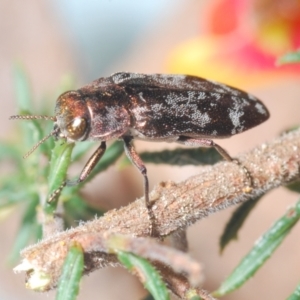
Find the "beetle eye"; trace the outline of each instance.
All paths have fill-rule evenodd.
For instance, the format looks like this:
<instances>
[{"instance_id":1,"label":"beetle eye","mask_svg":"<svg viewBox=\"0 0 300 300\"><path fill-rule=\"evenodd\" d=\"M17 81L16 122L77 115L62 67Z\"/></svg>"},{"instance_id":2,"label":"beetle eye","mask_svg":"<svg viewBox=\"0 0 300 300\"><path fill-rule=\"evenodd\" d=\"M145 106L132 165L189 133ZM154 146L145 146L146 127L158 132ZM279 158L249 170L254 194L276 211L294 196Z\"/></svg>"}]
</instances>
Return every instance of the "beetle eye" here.
<instances>
[{"instance_id":1,"label":"beetle eye","mask_svg":"<svg viewBox=\"0 0 300 300\"><path fill-rule=\"evenodd\" d=\"M86 130L87 124L86 120L84 118L78 117L74 119L73 120L67 127L68 135L68 137L74 140L77 140L81 138L84 134Z\"/></svg>"}]
</instances>

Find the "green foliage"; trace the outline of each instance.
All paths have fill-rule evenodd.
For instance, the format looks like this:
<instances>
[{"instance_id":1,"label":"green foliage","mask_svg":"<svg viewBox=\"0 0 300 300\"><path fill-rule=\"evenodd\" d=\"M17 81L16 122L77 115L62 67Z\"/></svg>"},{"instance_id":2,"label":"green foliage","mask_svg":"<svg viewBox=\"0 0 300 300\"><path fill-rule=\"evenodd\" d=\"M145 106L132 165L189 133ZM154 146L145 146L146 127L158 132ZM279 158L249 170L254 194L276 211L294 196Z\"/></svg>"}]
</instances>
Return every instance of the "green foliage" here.
<instances>
[{"instance_id":1,"label":"green foliage","mask_svg":"<svg viewBox=\"0 0 300 300\"><path fill-rule=\"evenodd\" d=\"M252 199L243 203L236 209L228 223L226 225L222 235L220 239L220 248L221 252L222 252L229 242L235 239L237 239L239 228L240 230L242 226L250 213L256 205L260 199L262 197L259 197L255 199Z\"/></svg>"},{"instance_id":2,"label":"green foliage","mask_svg":"<svg viewBox=\"0 0 300 300\"><path fill-rule=\"evenodd\" d=\"M57 202L47 203L49 196L65 181L68 168L71 162L71 157L74 144L69 144L59 141L54 144L53 138L50 138L34 151L28 158L24 159L21 157L29 150L40 140L48 134L53 126L52 122L47 121L33 120L29 121L23 120L14 122L18 128L19 135L15 141L0 141L0 164L8 160L13 164L13 170L0 178L0 219L8 216L11 211L20 205L24 208L23 216L20 221L19 228L13 249L9 258L10 262L14 263L19 257L20 250L42 238L41 233L41 225L38 220L37 216L37 212L42 209L48 214L52 215L56 208ZM78 187L66 188L61 198L66 208L70 208L70 210L66 209L64 216L66 225L74 225L74 220L87 220L93 218L97 214L102 214L102 212L91 207L81 198L79 186ZM34 106L28 77L21 65L16 65L14 72L15 92L17 102L19 109L19 114L42 114ZM114 145L111 151L110 147L97 170L99 173L105 169L121 155L121 152L116 152ZM82 145L76 145L74 162L78 161L88 149ZM70 88L70 81L67 77L64 81L66 86L61 86L58 90L63 91ZM46 107L40 109L45 113ZM70 201L74 196L74 204ZM92 144L88 144L89 149ZM45 104L45 100L41 103ZM13 175L14 180L11 179ZM95 176L96 172L92 175Z\"/></svg>"},{"instance_id":3,"label":"green foliage","mask_svg":"<svg viewBox=\"0 0 300 300\"><path fill-rule=\"evenodd\" d=\"M294 182L287 185L286 187L290 190L297 193L300 193L300 180L296 180L298 181L294 181Z\"/></svg>"},{"instance_id":4,"label":"green foliage","mask_svg":"<svg viewBox=\"0 0 300 300\"><path fill-rule=\"evenodd\" d=\"M293 292L287 299L288 300L299 300L300 298L300 283L299 283L295 290Z\"/></svg>"},{"instance_id":5,"label":"green foliage","mask_svg":"<svg viewBox=\"0 0 300 300\"><path fill-rule=\"evenodd\" d=\"M26 204L26 208L25 212L21 221L22 226L20 228L17 234L14 245L9 257L9 262L14 263L19 257L20 250L24 248L28 245L29 241L35 241L42 238L42 225L37 222L36 209L38 202L38 197L29 200Z\"/></svg>"},{"instance_id":6,"label":"green foliage","mask_svg":"<svg viewBox=\"0 0 300 300\"><path fill-rule=\"evenodd\" d=\"M28 77L22 65L20 63L15 65L14 72L14 89L18 106L21 111L30 111L32 107L32 97L29 78Z\"/></svg>"},{"instance_id":7,"label":"green foliage","mask_svg":"<svg viewBox=\"0 0 300 300\"><path fill-rule=\"evenodd\" d=\"M83 271L84 267L84 258L82 249L79 245L75 245L70 248L64 263L61 277L59 283L56 296L56 300L73 300L77 297L79 290L79 286Z\"/></svg>"},{"instance_id":8,"label":"green foliage","mask_svg":"<svg viewBox=\"0 0 300 300\"><path fill-rule=\"evenodd\" d=\"M244 257L240 263L224 282L223 282L219 288L214 294L217 296L222 296L238 288L247 280L254 275L265 262L282 242L287 235L290 231L300 219L300 199L294 207L290 208L285 215L275 222L271 228L256 242L254 246L248 254Z\"/></svg>"},{"instance_id":9,"label":"green foliage","mask_svg":"<svg viewBox=\"0 0 300 300\"><path fill-rule=\"evenodd\" d=\"M65 182L66 180L67 171L71 161L71 157L74 144L61 143L61 141L57 141L51 155L49 175L48 178L48 190L49 190L47 198L52 200L49 204L46 200L45 209L46 213L51 214L55 212L57 202L59 194L53 198L52 195L56 193Z\"/></svg>"},{"instance_id":10,"label":"green foliage","mask_svg":"<svg viewBox=\"0 0 300 300\"><path fill-rule=\"evenodd\" d=\"M178 148L173 150L166 150L154 152L141 152L140 156L144 163L165 164L180 166L189 165L210 165L222 160L221 156L215 149L211 148L190 148L192 149L184 148ZM130 163L129 159L125 158L122 165L129 165Z\"/></svg>"},{"instance_id":11,"label":"green foliage","mask_svg":"<svg viewBox=\"0 0 300 300\"><path fill-rule=\"evenodd\" d=\"M147 290L149 291L155 300L166 300L170 299L167 289L165 285L160 276L153 266L145 259L137 256L128 252L124 252L120 251L118 254L118 258L121 263L131 272L139 275L139 277Z\"/></svg>"},{"instance_id":12,"label":"green foliage","mask_svg":"<svg viewBox=\"0 0 300 300\"><path fill-rule=\"evenodd\" d=\"M85 202L80 193L81 188L99 173L104 171L118 160L123 152L123 144L117 140L111 145L86 181L76 186L63 188L52 203L47 203L49 196L61 186L67 178L67 171L70 164L81 160L91 148L95 147L95 143L86 143L68 144L58 140L55 144L51 137L34 151L26 160L21 159L23 155L50 132L52 124L47 121L16 121L18 128L18 136L15 140L0 141L0 164L8 160L13 164L13 170L0 178L0 220L7 216L15 207L22 206L24 210L9 260L13 263L17 260L21 249L42 238L42 225L36 216L40 210L51 216L55 212L58 201L62 201L64 212L64 221L67 226L74 226L78 220L89 220L97 214L102 216L103 212L90 206ZM259 241L215 293L218 297L224 295L238 288L259 269L275 250L298 220L300 213L300 206L299 201L296 206L280 219L273 226ZM213 164L221 159L219 153L213 149L194 149L178 148L180 149L141 153L142 160L147 163L178 165L196 165ZM155 299L169 299L168 292L158 273L147 260L127 252L119 252L118 257L121 263L132 272L138 272L145 286ZM66 260L56 299L76 299L79 284L83 268L83 256L80 247L76 245L71 248ZM20 114L47 114L47 106L41 107L39 112L34 106L28 77L21 66L17 65L14 73L16 98ZM220 242L222 250L233 239L237 237L238 232L250 212L259 200L259 198L242 204L233 215L225 229ZM65 77L63 84L58 88L59 92L72 89L72 81L71 77ZM287 63L293 61L300 61L299 51L292 55L281 58L280 63ZM299 181L287 186L291 190L300 193ZM299 299L299 285L288 299ZM193 290L188 299L200 299Z\"/></svg>"}]
</instances>

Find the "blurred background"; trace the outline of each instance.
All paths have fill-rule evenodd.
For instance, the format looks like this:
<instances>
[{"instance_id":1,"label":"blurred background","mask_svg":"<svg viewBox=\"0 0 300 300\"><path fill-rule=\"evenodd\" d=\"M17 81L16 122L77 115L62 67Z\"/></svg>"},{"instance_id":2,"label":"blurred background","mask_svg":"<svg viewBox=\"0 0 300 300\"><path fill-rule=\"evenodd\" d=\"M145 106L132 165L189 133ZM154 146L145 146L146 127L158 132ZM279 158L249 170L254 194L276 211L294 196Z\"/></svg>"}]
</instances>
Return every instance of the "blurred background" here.
<instances>
[{"instance_id":1,"label":"blurred background","mask_svg":"<svg viewBox=\"0 0 300 300\"><path fill-rule=\"evenodd\" d=\"M139 1L131 0L124 1L114 0L99 1L37 0L18 1L14 0L0 0L0 96L1 106L0 115L0 139L13 139L14 123L8 121L8 117L17 113L13 83L13 67L16 62L21 62L30 77L36 105L48 95L52 95L66 74L73 74L78 88L97 78L119 71L147 73L175 73L192 74L220 81L246 90L264 101L271 114L270 120L258 127L220 143L233 157L265 141L271 140L282 131L299 123L300 100L299 65L274 67L277 57L300 46L300 1L246 0L242 1L166 0ZM214 291L248 251L259 236L296 201L297 195L281 188L268 194L255 209L240 232L238 241L230 244L223 254L219 256L218 241L223 229L233 210L229 209L214 215L193 225L188 232L191 255L203 264L205 273L204 289ZM293 291L299 281L300 254L300 244L297 240L300 230L298 225L261 270L239 290L223 299L265 299L284 299ZM120 207L142 195L142 177L132 166L121 170L116 165L89 183L84 191L88 199L107 209ZM107 268L96 272L83 279L79 299L142 299L146 293L138 281L121 268ZM46 295L35 293L25 289L23 275L14 275L7 261L20 221L21 207L1 217L0 232L1 241L0 299L44 299ZM147 165L151 187L163 180L181 181L194 174L200 169L193 167L174 167ZM174 148L174 145L136 142L137 151ZM48 105L54 109L56 97ZM1 174L10 166L3 164ZM50 292L47 297L52 299L56 293Z\"/></svg>"}]
</instances>

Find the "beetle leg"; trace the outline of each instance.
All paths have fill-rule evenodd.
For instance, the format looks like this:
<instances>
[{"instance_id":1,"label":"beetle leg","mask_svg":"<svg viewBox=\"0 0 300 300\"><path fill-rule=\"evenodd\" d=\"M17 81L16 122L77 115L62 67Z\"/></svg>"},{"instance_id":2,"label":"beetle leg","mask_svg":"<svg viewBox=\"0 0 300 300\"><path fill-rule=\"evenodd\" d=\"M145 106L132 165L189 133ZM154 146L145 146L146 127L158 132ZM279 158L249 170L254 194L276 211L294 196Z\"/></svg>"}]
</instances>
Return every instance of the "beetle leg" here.
<instances>
[{"instance_id":1,"label":"beetle leg","mask_svg":"<svg viewBox=\"0 0 300 300\"><path fill-rule=\"evenodd\" d=\"M245 188L245 192L250 192L252 188L253 183L252 182L252 177L249 172L247 168L240 163L237 159L233 159L224 148L217 144L212 140L206 139L201 138L197 139L184 136L179 136L177 142L183 144L187 146L200 147L211 147L215 148L222 157L226 160L230 162L234 162L242 168L247 178L248 184L249 186Z\"/></svg>"},{"instance_id":2,"label":"beetle leg","mask_svg":"<svg viewBox=\"0 0 300 300\"><path fill-rule=\"evenodd\" d=\"M140 172L143 175L144 179L144 190L146 206L148 213L151 225L150 226L150 234L152 237L153 233L154 227L154 222L155 218L152 209L149 197L149 183L147 174L147 170L143 162L136 151L135 151L134 147L131 142L133 138L134 137L130 137L126 136L127 137L123 137L125 152L127 156L130 160Z\"/></svg>"},{"instance_id":3,"label":"beetle leg","mask_svg":"<svg viewBox=\"0 0 300 300\"><path fill-rule=\"evenodd\" d=\"M53 192L50 196L48 200L49 203L53 201L61 192L66 185L69 186L73 186L78 184L85 180L94 168L105 152L106 148L106 142L101 142L100 146L99 146L89 159L80 174L78 179L73 181L69 181L69 180L63 182L60 187Z\"/></svg>"},{"instance_id":4,"label":"beetle leg","mask_svg":"<svg viewBox=\"0 0 300 300\"><path fill-rule=\"evenodd\" d=\"M106 142L101 142L100 146L99 146L89 159L81 172L77 180L71 181L67 181L66 184L67 186L71 186L76 185L80 183L85 180L94 168L105 152L106 148Z\"/></svg>"},{"instance_id":5,"label":"beetle leg","mask_svg":"<svg viewBox=\"0 0 300 300\"><path fill-rule=\"evenodd\" d=\"M215 148L224 159L228 161L233 161L234 159L230 156L226 150L212 140L206 139L197 139L184 136L179 136L177 142L183 144L187 146L198 147L211 147Z\"/></svg>"}]
</instances>

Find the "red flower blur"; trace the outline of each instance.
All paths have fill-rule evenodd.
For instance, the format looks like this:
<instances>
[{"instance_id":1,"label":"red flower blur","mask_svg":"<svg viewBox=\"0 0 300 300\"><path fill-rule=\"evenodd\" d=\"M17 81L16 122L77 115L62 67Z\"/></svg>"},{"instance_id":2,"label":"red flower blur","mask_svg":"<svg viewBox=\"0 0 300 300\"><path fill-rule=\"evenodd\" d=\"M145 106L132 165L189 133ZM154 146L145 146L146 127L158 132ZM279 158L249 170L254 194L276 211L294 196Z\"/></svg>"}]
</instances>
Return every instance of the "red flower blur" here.
<instances>
[{"instance_id":1,"label":"red flower blur","mask_svg":"<svg viewBox=\"0 0 300 300\"><path fill-rule=\"evenodd\" d=\"M283 76L300 76L300 64L276 66L277 58L300 47L300 1L296 0L218 0L210 2L204 23L205 32L203 36L195 38L180 45L171 55L168 64L168 71L175 73L185 73L213 79L236 86L242 87L263 84Z\"/></svg>"}]
</instances>

